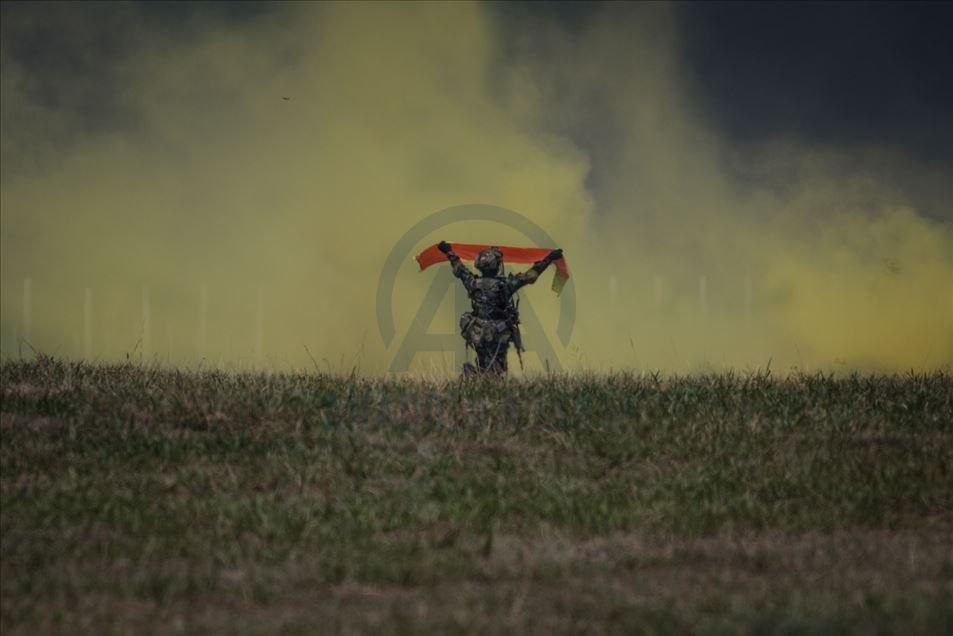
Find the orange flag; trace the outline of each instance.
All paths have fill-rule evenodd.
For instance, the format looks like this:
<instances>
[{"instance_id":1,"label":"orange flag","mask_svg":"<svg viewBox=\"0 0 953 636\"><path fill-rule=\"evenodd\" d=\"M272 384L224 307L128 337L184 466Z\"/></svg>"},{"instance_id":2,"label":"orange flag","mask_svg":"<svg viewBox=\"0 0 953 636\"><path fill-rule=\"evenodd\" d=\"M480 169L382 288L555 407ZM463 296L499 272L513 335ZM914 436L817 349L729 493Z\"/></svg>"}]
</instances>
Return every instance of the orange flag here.
<instances>
[{"instance_id":1,"label":"orange flag","mask_svg":"<svg viewBox=\"0 0 953 636\"><path fill-rule=\"evenodd\" d=\"M503 254L503 263L524 263L531 264L544 258L553 250L549 248L535 248L496 246ZM415 257L422 271L432 265L447 261L446 255L434 244L424 250ZM450 243L452 250L463 260L474 261L479 252L490 247L489 245ZM567 262L564 257L552 262L557 269L553 280L552 289L559 295L569 277L569 271Z\"/></svg>"}]
</instances>

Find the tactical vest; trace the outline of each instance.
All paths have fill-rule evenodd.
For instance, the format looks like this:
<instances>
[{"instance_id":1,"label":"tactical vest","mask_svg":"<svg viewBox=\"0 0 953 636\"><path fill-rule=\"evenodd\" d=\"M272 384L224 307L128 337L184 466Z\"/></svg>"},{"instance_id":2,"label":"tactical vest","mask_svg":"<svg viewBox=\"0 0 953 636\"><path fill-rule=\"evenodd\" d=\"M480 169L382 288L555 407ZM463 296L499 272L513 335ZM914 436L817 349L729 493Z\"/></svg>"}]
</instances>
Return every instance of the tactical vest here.
<instances>
[{"instance_id":1,"label":"tactical vest","mask_svg":"<svg viewBox=\"0 0 953 636\"><path fill-rule=\"evenodd\" d=\"M480 277L476 278L470 296L473 315L482 319L506 319L511 317L511 313L515 308L510 308L512 303L505 277L498 276L492 278Z\"/></svg>"}]
</instances>

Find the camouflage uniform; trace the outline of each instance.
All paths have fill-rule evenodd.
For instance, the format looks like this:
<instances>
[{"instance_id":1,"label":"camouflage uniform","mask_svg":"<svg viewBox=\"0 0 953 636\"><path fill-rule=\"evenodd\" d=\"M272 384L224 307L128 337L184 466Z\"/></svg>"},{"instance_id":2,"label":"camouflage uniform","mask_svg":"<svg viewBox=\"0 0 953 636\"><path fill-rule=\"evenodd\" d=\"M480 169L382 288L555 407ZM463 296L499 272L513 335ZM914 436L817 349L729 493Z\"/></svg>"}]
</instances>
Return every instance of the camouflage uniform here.
<instances>
[{"instance_id":1,"label":"camouflage uniform","mask_svg":"<svg viewBox=\"0 0 953 636\"><path fill-rule=\"evenodd\" d=\"M550 263L561 256L561 250L555 251L542 260L536 262L526 271L518 274L498 275L502 261L502 254L496 247L481 251L475 262L482 275L476 276L450 248L449 244L441 241L440 248L447 256L455 276L461 280L471 301L472 311L463 313L460 322L461 334L469 347L473 348L477 355L477 367L467 362L464 366L464 376L490 372L501 375L507 374L507 355L510 344L514 344L518 352L522 350L518 325L519 315L512 296L523 286L534 283Z\"/></svg>"}]
</instances>

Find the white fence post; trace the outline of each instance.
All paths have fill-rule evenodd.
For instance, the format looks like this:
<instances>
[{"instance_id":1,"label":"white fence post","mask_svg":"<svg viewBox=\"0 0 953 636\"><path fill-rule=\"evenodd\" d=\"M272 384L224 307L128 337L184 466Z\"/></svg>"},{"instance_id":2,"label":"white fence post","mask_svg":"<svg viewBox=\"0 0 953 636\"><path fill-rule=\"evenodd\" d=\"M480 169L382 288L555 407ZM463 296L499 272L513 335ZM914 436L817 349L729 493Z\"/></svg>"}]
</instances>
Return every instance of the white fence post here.
<instances>
[{"instance_id":1,"label":"white fence post","mask_svg":"<svg viewBox=\"0 0 953 636\"><path fill-rule=\"evenodd\" d=\"M32 345L32 282L29 278L24 280L23 293L23 330L22 339Z\"/></svg>"},{"instance_id":2,"label":"white fence post","mask_svg":"<svg viewBox=\"0 0 953 636\"><path fill-rule=\"evenodd\" d=\"M259 285L256 291L257 298L256 303L256 324L255 347L255 359L256 365L260 365L263 358L263 331L264 309L263 286Z\"/></svg>"},{"instance_id":3,"label":"white fence post","mask_svg":"<svg viewBox=\"0 0 953 636\"><path fill-rule=\"evenodd\" d=\"M144 361L148 362L152 352L151 345L151 296L149 287L142 287L142 357Z\"/></svg>"},{"instance_id":4,"label":"white fence post","mask_svg":"<svg viewBox=\"0 0 953 636\"><path fill-rule=\"evenodd\" d=\"M200 289L199 323L198 346L199 359L203 359L206 357L207 341L208 311L208 290L207 285L202 285Z\"/></svg>"},{"instance_id":5,"label":"white fence post","mask_svg":"<svg viewBox=\"0 0 953 636\"><path fill-rule=\"evenodd\" d=\"M93 351L93 294L91 288L86 288L84 292L83 319L83 358L88 361L91 360Z\"/></svg>"},{"instance_id":6,"label":"white fence post","mask_svg":"<svg viewBox=\"0 0 953 636\"><path fill-rule=\"evenodd\" d=\"M744 277L744 314L746 322L750 322L752 315L753 291L752 279L750 274L746 274Z\"/></svg>"},{"instance_id":7,"label":"white fence post","mask_svg":"<svg viewBox=\"0 0 953 636\"><path fill-rule=\"evenodd\" d=\"M702 321L706 321L708 317L708 295L707 276L702 274L699 278L699 314Z\"/></svg>"},{"instance_id":8,"label":"white fence post","mask_svg":"<svg viewBox=\"0 0 953 636\"><path fill-rule=\"evenodd\" d=\"M225 370L228 365L230 351L229 348L229 341L227 335L223 335L222 342L222 353L219 360L218 366L220 370Z\"/></svg>"}]
</instances>

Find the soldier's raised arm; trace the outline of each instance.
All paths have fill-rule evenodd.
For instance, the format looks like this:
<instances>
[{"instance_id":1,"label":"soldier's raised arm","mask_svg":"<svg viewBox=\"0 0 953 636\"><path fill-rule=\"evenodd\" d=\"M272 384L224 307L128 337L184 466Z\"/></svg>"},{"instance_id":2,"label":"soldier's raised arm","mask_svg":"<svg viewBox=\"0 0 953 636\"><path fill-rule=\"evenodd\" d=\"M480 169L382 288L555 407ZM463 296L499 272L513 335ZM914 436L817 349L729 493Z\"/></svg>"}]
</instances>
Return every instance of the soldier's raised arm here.
<instances>
[{"instance_id":1,"label":"soldier's raised arm","mask_svg":"<svg viewBox=\"0 0 953 636\"><path fill-rule=\"evenodd\" d=\"M538 278L549 265L554 261L562 257L562 249L557 249L552 251L540 261L536 261L531 267L524 272L514 275L509 278L508 283L511 292L514 292L523 286L535 283Z\"/></svg>"},{"instance_id":2,"label":"soldier's raised arm","mask_svg":"<svg viewBox=\"0 0 953 636\"><path fill-rule=\"evenodd\" d=\"M473 284L475 276L456 254L452 250L450 244L445 241L441 241L438 245L438 249L446 255L452 267L453 274L462 281L466 289L469 291Z\"/></svg>"}]
</instances>

